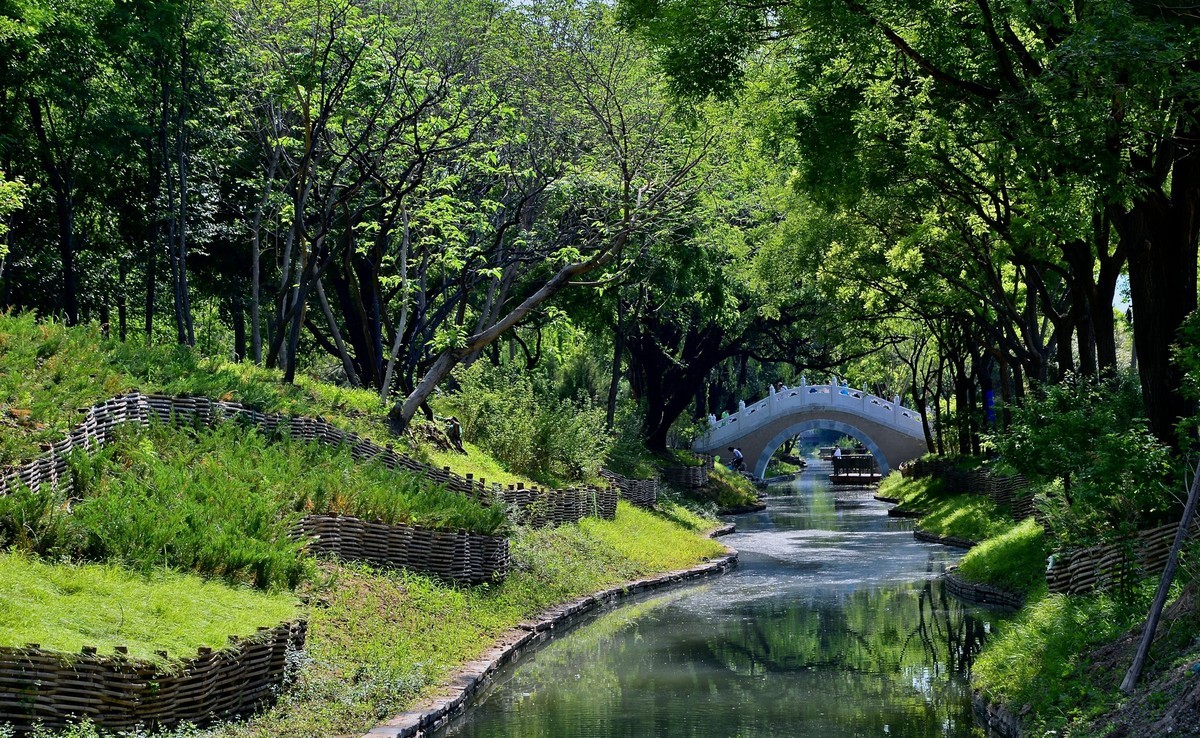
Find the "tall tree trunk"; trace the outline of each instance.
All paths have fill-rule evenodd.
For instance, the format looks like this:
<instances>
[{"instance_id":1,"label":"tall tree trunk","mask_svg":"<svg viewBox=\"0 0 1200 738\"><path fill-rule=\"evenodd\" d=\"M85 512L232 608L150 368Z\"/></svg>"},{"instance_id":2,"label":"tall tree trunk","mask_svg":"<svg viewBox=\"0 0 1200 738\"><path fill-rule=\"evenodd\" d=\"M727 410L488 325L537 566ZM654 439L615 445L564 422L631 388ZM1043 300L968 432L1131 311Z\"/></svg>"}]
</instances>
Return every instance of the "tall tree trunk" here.
<instances>
[{"instance_id":1,"label":"tall tree trunk","mask_svg":"<svg viewBox=\"0 0 1200 738\"><path fill-rule=\"evenodd\" d=\"M189 57L186 30L180 29L180 62L181 90L176 128L176 149L179 190L178 224L176 246L178 250L177 259L178 268L177 272L180 309L185 338L189 346L195 346L195 337L193 317L191 312L187 265L187 228L189 157L189 135L187 123L190 88Z\"/></svg>"},{"instance_id":2,"label":"tall tree trunk","mask_svg":"<svg viewBox=\"0 0 1200 738\"><path fill-rule=\"evenodd\" d=\"M234 331L234 345L233 358L234 362L242 362L246 356L246 339L245 308L241 295L232 298L230 308Z\"/></svg>"},{"instance_id":3,"label":"tall tree trunk","mask_svg":"<svg viewBox=\"0 0 1200 738\"><path fill-rule=\"evenodd\" d=\"M1171 349L1183 320L1197 307L1197 239L1200 198L1200 154L1190 151L1175 158L1170 194L1152 193L1134 206L1119 222L1118 228L1129 258L1129 281L1134 323L1134 343L1144 402L1151 429L1161 441L1177 448L1180 444L1174 428L1180 419L1192 414L1194 407L1181 393L1183 373L1172 361ZM1200 135L1200 126L1196 126L1192 140Z\"/></svg>"},{"instance_id":4,"label":"tall tree trunk","mask_svg":"<svg viewBox=\"0 0 1200 738\"><path fill-rule=\"evenodd\" d=\"M118 306L119 340L124 342L127 337L128 303L127 286L127 278L128 266L124 257L118 259Z\"/></svg>"},{"instance_id":5,"label":"tall tree trunk","mask_svg":"<svg viewBox=\"0 0 1200 738\"><path fill-rule=\"evenodd\" d=\"M362 386L362 382L355 370L353 362L348 353L340 330L325 293L320 278L315 283L318 299L330 330L340 360L348 380L352 386Z\"/></svg>"},{"instance_id":6,"label":"tall tree trunk","mask_svg":"<svg viewBox=\"0 0 1200 738\"><path fill-rule=\"evenodd\" d=\"M75 268L74 209L74 187L72 174L65 172L57 159L45 125L41 100L30 97L27 102L34 133L38 143L39 158L50 182L54 197L62 275L62 289L61 302L67 324L74 325L79 322L78 279Z\"/></svg>"},{"instance_id":7,"label":"tall tree trunk","mask_svg":"<svg viewBox=\"0 0 1200 738\"><path fill-rule=\"evenodd\" d=\"M153 322L155 309L157 269L159 237L157 223L154 234L147 244L146 296L144 311L144 333L148 342L153 338Z\"/></svg>"},{"instance_id":8,"label":"tall tree trunk","mask_svg":"<svg viewBox=\"0 0 1200 738\"><path fill-rule=\"evenodd\" d=\"M615 425L615 416L621 372L622 359L624 351L624 337L621 318L620 301L618 297L614 329L614 348L606 410L606 429L611 432Z\"/></svg>"}]
</instances>

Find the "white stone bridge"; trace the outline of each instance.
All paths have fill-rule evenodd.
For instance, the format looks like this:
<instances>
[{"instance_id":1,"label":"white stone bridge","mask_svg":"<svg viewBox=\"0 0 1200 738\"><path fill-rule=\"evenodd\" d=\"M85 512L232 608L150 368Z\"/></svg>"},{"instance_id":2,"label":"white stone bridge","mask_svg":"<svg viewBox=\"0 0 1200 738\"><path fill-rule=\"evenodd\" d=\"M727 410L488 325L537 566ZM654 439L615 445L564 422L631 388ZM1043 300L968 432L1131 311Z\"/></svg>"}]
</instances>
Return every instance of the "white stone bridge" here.
<instances>
[{"instance_id":1,"label":"white stone bridge","mask_svg":"<svg viewBox=\"0 0 1200 738\"><path fill-rule=\"evenodd\" d=\"M698 453L714 453L728 461L728 446L742 449L748 469L758 478L763 478L769 461L774 452L790 438L808 430L832 430L855 438L870 450L884 475L904 462L921 456L928 451L920 413L900 406L898 397L888 401L842 384L836 378L826 385L808 385L803 379L800 386L771 392L767 398L748 406L743 402L736 413L720 419L709 415L709 431L692 445Z\"/></svg>"}]
</instances>

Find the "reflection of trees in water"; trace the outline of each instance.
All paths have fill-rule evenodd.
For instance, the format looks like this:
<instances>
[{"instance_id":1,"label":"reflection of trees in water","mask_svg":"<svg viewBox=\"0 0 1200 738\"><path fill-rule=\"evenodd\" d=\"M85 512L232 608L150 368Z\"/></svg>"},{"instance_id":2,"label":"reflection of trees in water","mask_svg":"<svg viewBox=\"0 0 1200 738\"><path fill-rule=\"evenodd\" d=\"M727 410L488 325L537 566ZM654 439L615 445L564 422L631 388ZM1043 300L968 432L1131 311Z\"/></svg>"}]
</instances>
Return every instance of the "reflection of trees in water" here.
<instances>
[{"instance_id":1,"label":"reflection of trees in water","mask_svg":"<svg viewBox=\"0 0 1200 738\"><path fill-rule=\"evenodd\" d=\"M922 642L924 651L935 662L944 645L944 662L948 672L967 678L975 659L982 649L986 636L985 621L968 612L963 603L951 596L941 582L935 588L933 580L925 580L919 600L920 626L917 632Z\"/></svg>"},{"instance_id":2,"label":"reflection of trees in water","mask_svg":"<svg viewBox=\"0 0 1200 738\"><path fill-rule=\"evenodd\" d=\"M914 667L966 676L983 643L985 625L932 579L910 584L890 585L886 588L861 588L831 596L826 594L765 604L761 601L747 607L707 644L711 652L730 669L745 674L831 667L878 674L895 673Z\"/></svg>"},{"instance_id":3,"label":"reflection of trees in water","mask_svg":"<svg viewBox=\"0 0 1200 738\"><path fill-rule=\"evenodd\" d=\"M921 738L971 735L972 719L963 681L949 676L966 674L982 642L982 624L932 580L807 598L757 602L714 623L665 605L675 598L657 599L615 611L549 645L502 682L466 725L457 726L451 736L653 735L658 736L840 736L889 734Z\"/></svg>"}]
</instances>

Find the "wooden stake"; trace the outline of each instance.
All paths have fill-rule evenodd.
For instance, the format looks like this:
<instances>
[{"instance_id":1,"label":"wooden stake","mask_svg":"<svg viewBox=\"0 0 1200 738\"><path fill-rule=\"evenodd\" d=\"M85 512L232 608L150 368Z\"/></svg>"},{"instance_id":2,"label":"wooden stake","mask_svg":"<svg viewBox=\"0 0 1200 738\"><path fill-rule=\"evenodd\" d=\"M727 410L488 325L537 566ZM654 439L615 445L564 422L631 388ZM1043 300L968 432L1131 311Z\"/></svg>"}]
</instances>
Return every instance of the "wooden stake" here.
<instances>
[{"instance_id":1,"label":"wooden stake","mask_svg":"<svg viewBox=\"0 0 1200 738\"><path fill-rule=\"evenodd\" d=\"M1127 694L1132 692L1140 676L1153 641L1162 610L1165 604L1177 565L1180 549L1189 532L1200 494L1200 464L1197 465L1182 518L1145 626L1140 643L1133 661L1119 688Z\"/></svg>"}]
</instances>

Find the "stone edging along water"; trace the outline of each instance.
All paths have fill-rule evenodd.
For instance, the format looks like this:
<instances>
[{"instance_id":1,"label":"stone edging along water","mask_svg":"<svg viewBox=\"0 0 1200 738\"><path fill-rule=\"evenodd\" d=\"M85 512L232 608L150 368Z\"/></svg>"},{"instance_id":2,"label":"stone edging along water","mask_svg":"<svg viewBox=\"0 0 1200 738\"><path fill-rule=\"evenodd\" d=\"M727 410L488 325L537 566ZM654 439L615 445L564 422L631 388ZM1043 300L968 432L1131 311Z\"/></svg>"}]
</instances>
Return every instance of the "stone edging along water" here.
<instances>
[{"instance_id":1,"label":"stone edging along water","mask_svg":"<svg viewBox=\"0 0 1200 738\"><path fill-rule=\"evenodd\" d=\"M550 609L535 620L525 622L501 636L494 646L451 676L446 684L451 694L428 700L370 730L361 738L423 738L440 729L466 709L472 698L484 688L497 671L521 655L537 648L565 629L577 624L583 616L633 595L660 589L696 579L723 574L737 565L738 553L727 545L728 554L694 567L625 583ZM709 537L717 537L733 533L736 526L729 524L712 532Z\"/></svg>"},{"instance_id":2,"label":"stone edging along water","mask_svg":"<svg viewBox=\"0 0 1200 738\"><path fill-rule=\"evenodd\" d=\"M990 607L996 607L1013 610L1020 610L1024 605L1025 599L1023 595L986 584L974 582L964 579L950 571L943 575L943 580L949 593L961 600Z\"/></svg>"},{"instance_id":3,"label":"stone edging along water","mask_svg":"<svg viewBox=\"0 0 1200 738\"><path fill-rule=\"evenodd\" d=\"M913 534L914 538L920 541L950 546L959 548L968 549L975 547L978 543L974 541L953 536L942 536L920 529L914 529Z\"/></svg>"},{"instance_id":4,"label":"stone edging along water","mask_svg":"<svg viewBox=\"0 0 1200 738\"><path fill-rule=\"evenodd\" d=\"M1014 715L1001 703L989 702L981 693L975 691L972 698L972 709L977 724L986 730L989 738L1021 738L1022 732L1020 719Z\"/></svg>"}]
</instances>

